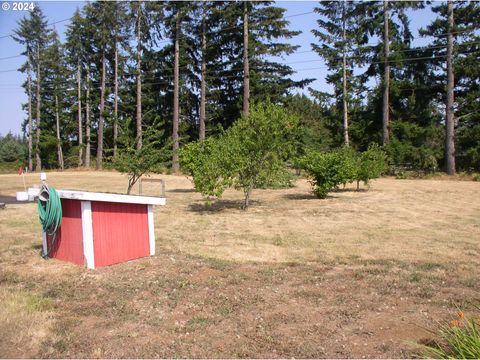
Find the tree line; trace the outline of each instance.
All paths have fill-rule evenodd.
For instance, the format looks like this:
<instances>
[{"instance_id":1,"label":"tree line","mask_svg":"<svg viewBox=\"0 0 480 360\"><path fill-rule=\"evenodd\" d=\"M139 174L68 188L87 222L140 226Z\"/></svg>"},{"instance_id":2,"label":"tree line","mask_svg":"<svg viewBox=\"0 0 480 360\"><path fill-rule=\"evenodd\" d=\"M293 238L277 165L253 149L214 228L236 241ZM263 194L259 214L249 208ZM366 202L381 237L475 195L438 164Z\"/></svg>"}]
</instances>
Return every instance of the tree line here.
<instances>
[{"instance_id":1,"label":"tree line","mask_svg":"<svg viewBox=\"0 0 480 360\"><path fill-rule=\"evenodd\" d=\"M326 79L334 88L333 94L309 87L313 79L292 80L294 71L288 62L280 59L299 50L293 43L299 32L291 29L286 11L272 2L222 1L180 2L91 2L77 10L69 21L64 44L38 6L19 22L13 38L24 46L25 63L18 69L26 74L24 88L29 100L24 106L27 116L23 124L28 146L27 157L29 169L94 166L98 169L108 165L126 148L124 138L128 137L139 151L152 136L145 137L144 132L152 127L158 130L154 145L160 152L170 146L170 157L166 164L174 171L179 171L179 148L191 142L216 136L232 126L241 115L248 115L250 103L268 100L299 116L301 127L296 137L304 149L326 150L346 145L364 152L372 142L383 144L393 164L428 170L443 167L451 175L458 169L479 171L480 167L480 71L478 66L480 38L479 31L480 5L475 2L449 1L431 7L437 17L419 33L435 39L429 45L413 48L408 13L429 5L423 2L366 1L322 1L314 9L318 19L311 51L325 61L328 73ZM294 95L300 88L308 88L310 96Z\"/></svg>"}]
</instances>

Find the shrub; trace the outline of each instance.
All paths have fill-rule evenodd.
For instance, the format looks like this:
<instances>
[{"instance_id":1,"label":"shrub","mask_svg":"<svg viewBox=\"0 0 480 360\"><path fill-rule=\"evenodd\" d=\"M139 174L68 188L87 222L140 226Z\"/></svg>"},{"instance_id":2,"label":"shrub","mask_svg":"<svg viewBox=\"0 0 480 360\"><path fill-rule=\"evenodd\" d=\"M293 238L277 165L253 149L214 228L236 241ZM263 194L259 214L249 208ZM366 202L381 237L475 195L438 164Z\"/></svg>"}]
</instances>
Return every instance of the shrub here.
<instances>
[{"instance_id":1,"label":"shrub","mask_svg":"<svg viewBox=\"0 0 480 360\"><path fill-rule=\"evenodd\" d=\"M440 334L440 339L434 342L434 346L426 346L423 355L428 358L455 359L480 359L480 321L478 320L465 318L463 312L459 311L456 319L452 320L449 325L440 325L439 336Z\"/></svg>"},{"instance_id":2,"label":"shrub","mask_svg":"<svg viewBox=\"0 0 480 360\"><path fill-rule=\"evenodd\" d=\"M359 155L359 163L357 177L357 190L359 186L359 181L363 181L366 185L372 179L378 178L386 172L388 168L387 155L377 144L373 144L369 146L368 150L364 152Z\"/></svg>"},{"instance_id":3,"label":"shrub","mask_svg":"<svg viewBox=\"0 0 480 360\"><path fill-rule=\"evenodd\" d=\"M372 179L380 177L387 170L387 157L384 151L377 145L371 145L368 150L360 154L356 153L350 148L344 148L330 152L317 152L311 151L299 160L300 167L306 171L312 178L313 191L318 198L325 198L330 191L339 187L339 185L357 181L357 189L361 180L366 184Z\"/></svg>"},{"instance_id":4,"label":"shrub","mask_svg":"<svg viewBox=\"0 0 480 360\"><path fill-rule=\"evenodd\" d=\"M299 160L299 164L312 178L311 182L313 186L313 193L319 198L326 198L328 192L342 184L349 182L352 174L349 173L351 168L348 160L344 152L339 151L325 152L308 151L306 155Z\"/></svg>"}]
</instances>

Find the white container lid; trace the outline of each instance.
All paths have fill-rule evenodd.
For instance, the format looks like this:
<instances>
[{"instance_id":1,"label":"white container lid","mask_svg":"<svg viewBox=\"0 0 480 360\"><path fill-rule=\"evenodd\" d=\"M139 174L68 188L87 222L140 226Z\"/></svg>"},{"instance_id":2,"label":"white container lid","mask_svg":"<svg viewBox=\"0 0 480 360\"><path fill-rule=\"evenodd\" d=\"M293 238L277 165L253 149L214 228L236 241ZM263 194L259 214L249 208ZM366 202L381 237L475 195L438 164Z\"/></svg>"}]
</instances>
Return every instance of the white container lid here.
<instances>
[{"instance_id":1,"label":"white container lid","mask_svg":"<svg viewBox=\"0 0 480 360\"><path fill-rule=\"evenodd\" d=\"M28 201L29 197L27 192L17 192L16 195L16 200L19 201Z\"/></svg>"}]
</instances>

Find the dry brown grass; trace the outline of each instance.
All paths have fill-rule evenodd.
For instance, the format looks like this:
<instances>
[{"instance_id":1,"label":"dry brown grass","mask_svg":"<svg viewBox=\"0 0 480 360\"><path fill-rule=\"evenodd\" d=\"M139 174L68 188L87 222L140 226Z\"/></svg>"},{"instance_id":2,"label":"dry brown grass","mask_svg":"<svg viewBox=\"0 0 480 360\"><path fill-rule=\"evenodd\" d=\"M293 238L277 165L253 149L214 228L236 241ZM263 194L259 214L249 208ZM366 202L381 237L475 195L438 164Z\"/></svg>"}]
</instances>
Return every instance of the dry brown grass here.
<instances>
[{"instance_id":1,"label":"dry brown grass","mask_svg":"<svg viewBox=\"0 0 480 360\"><path fill-rule=\"evenodd\" d=\"M429 334L422 328L460 306L468 311L472 303L479 302L480 234L480 183L442 180L398 180L387 178L373 182L369 191L354 192L352 188L334 193L323 201L310 196L308 181L300 180L295 188L284 190L256 190L253 195L253 207L247 211L241 211L241 193L228 190L222 200L207 208L186 177L165 175L167 186L167 206L155 208L157 256L92 271L54 260L45 262L38 254L41 240L35 204L12 204L0 213L0 357L7 357L310 357L394 357L411 356L412 343ZM126 178L114 172L76 172L48 173L48 183L57 188L115 192L125 192ZM0 197L11 196L23 186L19 175L0 175ZM27 187L38 182L38 174L28 174ZM158 192L149 185L144 190Z\"/></svg>"}]
</instances>

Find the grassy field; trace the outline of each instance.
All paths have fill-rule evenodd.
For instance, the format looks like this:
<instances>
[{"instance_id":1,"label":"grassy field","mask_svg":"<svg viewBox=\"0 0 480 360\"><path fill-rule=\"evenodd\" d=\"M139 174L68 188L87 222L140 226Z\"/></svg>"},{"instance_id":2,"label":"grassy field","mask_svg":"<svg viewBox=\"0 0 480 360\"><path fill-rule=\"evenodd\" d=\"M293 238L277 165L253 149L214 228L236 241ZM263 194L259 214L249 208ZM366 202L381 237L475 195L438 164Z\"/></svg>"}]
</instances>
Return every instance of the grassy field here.
<instances>
[{"instance_id":1,"label":"grassy field","mask_svg":"<svg viewBox=\"0 0 480 360\"><path fill-rule=\"evenodd\" d=\"M228 190L223 199L207 208L186 177L165 175L167 187L167 206L154 208L158 255L93 271L55 260L44 260L40 257L41 235L35 204L9 204L0 214L0 357L302 357L376 357L413 357L417 342L425 342L433 336L427 329L436 329L436 320L449 320L459 307L470 315L480 299L480 183L466 181L381 179L372 183L370 190L357 192L350 188L332 194L323 201L310 196L308 181L299 180L294 188L286 190L254 190L252 209L240 211L242 195ZM72 172L48 173L48 183L60 189L125 192L127 180L115 172ZM19 175L0 175L0 197L7 200L23 187ZM27 186L38 183L38 174L28 174ZM158 189L149 185L143 189L152 194L158 194Z\"/></svg>"}]
</instances>

